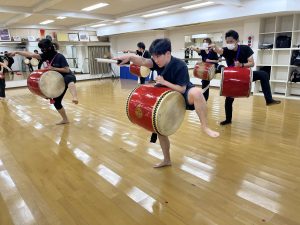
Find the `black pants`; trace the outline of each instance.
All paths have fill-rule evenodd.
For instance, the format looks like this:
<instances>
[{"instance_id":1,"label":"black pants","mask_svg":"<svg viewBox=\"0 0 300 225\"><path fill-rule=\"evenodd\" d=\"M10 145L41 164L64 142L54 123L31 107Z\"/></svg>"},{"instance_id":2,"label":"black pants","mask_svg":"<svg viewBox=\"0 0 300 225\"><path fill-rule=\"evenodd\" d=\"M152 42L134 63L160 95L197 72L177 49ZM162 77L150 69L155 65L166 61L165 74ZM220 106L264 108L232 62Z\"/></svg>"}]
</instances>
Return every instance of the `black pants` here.
<instances>
[{"instance_id":1,"label":"black pants","mask_svg":"<svg viewBox=\"0 0 300 225\"><path fill-rule=\"evenodd\" d=\"M28 64L29 72L33 72L34 69L33 68L31 64Z\"/></svg>"},{"instance_id":2,"label":"black pants","mask_svg":"<svg viewBox=\"0 0 300 225\"><path fill-rule=\"evenodd\" d=\"M57 110L59 110L63 108L62 104L62 100L68 88L68 84L72 82L76 83L76 79L75 75L65 75L64 78L65 84L65 88L64 92L59 96L60 97L54 98L54 105Z\"/></svg>"},{"instance_id":3,"label":"black pants","mask_svg":"<svg viewBox=\"0 0 300 225\"><path fill-rule=\"evenodd\" d=\"M6 84L5 83L5 79L1 79L0 77L0 97L6 98L4 97L6 97L5 94L5 88Z\"/></svg>"},{"instance_id":4,"label":"black pants","mask_svg":"<svg viewBox=\"0 0 300 225\"><path fill-rule=\"evenodd\" d=\"M210 81L204 80L200 81L202 82L202 89L206 88L210 83ZM215 74L216 73L220 73L222 68L225 66L221 65L218 65L217 63L216 68ZM206 91L206 92L203 93L203 97L204 96L206 101L208 100L209 96L209 87Z\"/></svg>"},{"instance_id":5,"label":"black pants","mask_svg":"<svg viewBox=\"0 0 300 225\"><path fill-rule=\"evenodd\" d=\"M273 101L272 95L269 82L269 75L264 71L253 71L253 81L260 80L261 85L264 95L266 103L269 103ZM232 105L233 105L234 98L228 97L226 97L225 102L225 107L226 119L227 121L231 121L232 119L232 113L233 109Z\"/></svg>"},{"instance_id":6,"label":"black pants","mask_svg":"<svg viewBox=\"0 0 300 225\"><path fill-rule=\"evenodd\" d=\"M145 82L146 78L142 77L140 77L140 84L145 84Z\"/></svg>"},{"instance_id":7,"label":"black pants","mask_svg":"<svg viewBox=\"0 0 300 225\"><path fill-rule=\"evenodd\" d=\"M210 83L210 81L204 80L201 81L202 85L202 89L206 88ZM204 97L206 101L208 100L209 96L209 87L203 94Z\"/></svg>"}]
</instances>

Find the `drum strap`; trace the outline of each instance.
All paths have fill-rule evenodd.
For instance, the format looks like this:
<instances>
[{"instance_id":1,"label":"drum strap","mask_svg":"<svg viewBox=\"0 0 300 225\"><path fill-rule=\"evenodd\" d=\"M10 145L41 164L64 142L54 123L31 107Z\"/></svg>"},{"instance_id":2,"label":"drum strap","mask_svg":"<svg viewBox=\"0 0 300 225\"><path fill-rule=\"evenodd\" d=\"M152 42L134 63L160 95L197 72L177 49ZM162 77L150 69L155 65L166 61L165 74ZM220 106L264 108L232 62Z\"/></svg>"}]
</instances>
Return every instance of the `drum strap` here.
<instances>
[{"instance_id":1,"label":"drum strap","mask_svg":"<svg viewBox=\"0 0 300 225\"><path fill-rule=\"evenodd\" d=\"M238 48L236 56L234 62L237 61L238 61L238 59L240 52L240 45L238 45ZM234 67L234 63L232 66Z\"/></svg>"},{"instance_id":2,"label":"drum strap","mask_svg":"<svg viewBox=\"0 0 300 225\"><path fill-rule=\"evenodd\" d=\"M52 66L52 64L54 60L58 54L58 52L53 58L50 63L47 63L47 67L48 67Z\"/></svg>"}]
</instances>

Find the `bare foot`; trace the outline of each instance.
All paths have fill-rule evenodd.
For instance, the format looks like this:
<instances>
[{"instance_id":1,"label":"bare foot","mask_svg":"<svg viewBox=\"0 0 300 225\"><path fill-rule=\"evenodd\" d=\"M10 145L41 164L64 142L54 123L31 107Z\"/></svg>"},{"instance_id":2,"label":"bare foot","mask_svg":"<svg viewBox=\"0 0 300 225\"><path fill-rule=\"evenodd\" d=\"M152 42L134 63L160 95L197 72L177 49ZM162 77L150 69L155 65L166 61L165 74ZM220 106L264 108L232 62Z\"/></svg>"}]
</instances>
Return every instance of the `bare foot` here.
<instances>
[{"instance_id":1,"label":"bare foot","mask_svg":"<svg viewBox=\"0 0 300 225\"><path fill-rule=\"evenodd\" d=\"M78 104L78 99L74 99L71 101L75 104Z\"/></svg>"},{"instance_id":2,"label":"bare foot","mask_svg":"<svg viewBox=\"0 0 300 225\"><path fill-rule=\"evenodd\" d=\"M153 166L155 168L159 168L164 167L171 166L171 161L162 161L162 162Z\"/></svg>"},{"instance_id":3,"label":"bare foot","mask_svg":"<svg viewBox=\"0 0 300 225\"><path fill-rule=\"evenodd\" d=\"M208 135L211 137L218 137L220 135L219 132L214 131L207 127L202 127L203 131Z\"/></svg>"},{"instance_id":4,"label":"bare foot","mask_svg":"<svg viewBox=\"0 0 300 225\"><path fill-rule=\"evenodd\" d=\"M58 125L68 124L69 123L68 119L67 121L63 120L55 124Z\"/></svg>"}]
</instances>

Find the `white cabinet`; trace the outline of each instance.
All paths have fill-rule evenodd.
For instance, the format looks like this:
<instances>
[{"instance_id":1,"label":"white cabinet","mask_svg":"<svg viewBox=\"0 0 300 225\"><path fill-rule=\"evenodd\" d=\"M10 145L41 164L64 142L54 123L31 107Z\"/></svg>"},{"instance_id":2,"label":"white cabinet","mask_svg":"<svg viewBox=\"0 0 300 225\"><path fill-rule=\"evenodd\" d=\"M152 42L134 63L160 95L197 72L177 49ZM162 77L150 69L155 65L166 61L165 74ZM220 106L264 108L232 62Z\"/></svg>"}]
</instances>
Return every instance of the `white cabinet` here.
<instances>
[{"instance_id":1,"label":"white cabinet","mask_svg":"<svg viewBox=\"0 0 300 225\"><path fill-rule=\"evenodd\" d=\"M300 14L293 14L291 15L287 15L275 16L261 19L260 27L259 42L259 48L263 44L273 44L273 48L269 49L258 49L256 67L257 65L257 70L263 69L263 67L270 69L270 83L273 95L276 96L296 99L300 99L300 83L293 83L289 82L289 77L293 70L298 67L291 65L291 58L293 51L300 50ZM280 48L276 45L276 41L279 36L286 36L291 38L291 44L285 48ZM262 94L261 91L260 83L256 81L254 90L254 94Z\"/></svg>"}]
</instances>

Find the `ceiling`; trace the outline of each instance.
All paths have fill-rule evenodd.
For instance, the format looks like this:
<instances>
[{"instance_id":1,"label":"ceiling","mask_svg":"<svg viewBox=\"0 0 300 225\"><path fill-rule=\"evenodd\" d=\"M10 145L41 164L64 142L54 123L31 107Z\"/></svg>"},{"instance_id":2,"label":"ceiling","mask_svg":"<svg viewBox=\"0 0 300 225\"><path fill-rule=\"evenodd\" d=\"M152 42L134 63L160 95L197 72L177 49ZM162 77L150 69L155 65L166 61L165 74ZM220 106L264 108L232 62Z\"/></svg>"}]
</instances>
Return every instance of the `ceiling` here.
<instances>
[{"instance_id":1,"label":"ceiling","mask_svg":"<svg viewBox=\"0 0 300 225\"><path fill-rule=\"evenodd\" d=\"M120 23L128 23L140 21L142 22L145 20L142 15L163 10L167 10L171 13L175 13L184 10L180 7L197 3L205 2L208 0L192 0L188 1L180 0L153 0L149 1L137 0L57 0L20 0L16 1L8 0L0 0L0 11L1 15L0 20L0 27L13 28L34 28L57 29L85 29L92 30L91 26L96 24L103 23L111 26L116 21L120 21ZM81 9L101 2L107 3L110 5L88 12L82 11ZM217 4L233 4L240 5L243 0L211 0ZM46 25L40 25L39 23L46 20L54 20L54 22ZM56 18L59 16L66 16L67 18L60 20Z\"/></svg>"}]
</instances>

